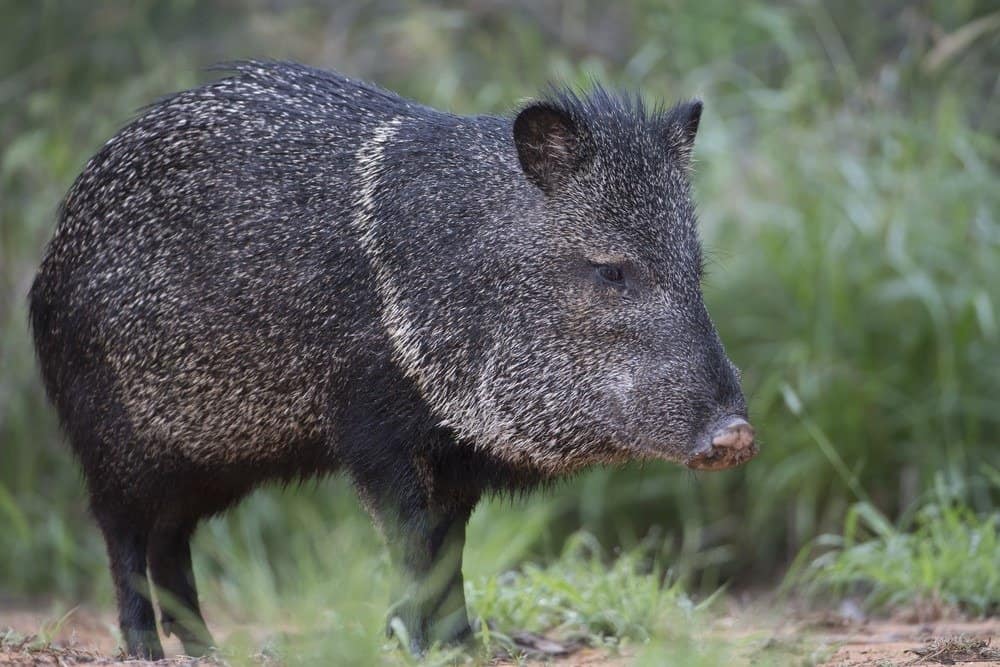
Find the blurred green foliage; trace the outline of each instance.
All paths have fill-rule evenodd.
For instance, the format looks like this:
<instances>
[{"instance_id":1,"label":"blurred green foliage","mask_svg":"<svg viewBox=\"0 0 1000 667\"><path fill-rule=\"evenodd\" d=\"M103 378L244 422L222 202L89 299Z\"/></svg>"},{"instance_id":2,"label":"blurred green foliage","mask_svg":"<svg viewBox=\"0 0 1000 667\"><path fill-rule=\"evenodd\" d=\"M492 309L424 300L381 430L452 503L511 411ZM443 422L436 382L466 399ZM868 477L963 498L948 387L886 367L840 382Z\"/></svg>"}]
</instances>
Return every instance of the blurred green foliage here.
<instances>
[{"instance_id":1,"label":"blurred green foliage","mask_svg":"<svg viewBox=\"0 0 1000 667\"><path fill-rule=\"evenodd\" d=\"M204 66L241 57L289 58L367 78L431 105L467 113L509 111L553 78L585 86L592 77L667 102L699 95L707 103L696 150L699 211L710 261L705 294L732 359L741 367L763 453L744 469L700 476L664 464L589 472L542 496L485 504L473 518L466 558L471 577L512 565L527 555L559 554L563 537L582 525L608 544L635 545L652 530L675 573L710 589L727 578L774 576L812 537L841 528L849 506L862 501L891 519L907 509L936 476L978 512L996 512L996 494L979 474L985 460L997 465L1000 425L1000 213L997 64L1000 60L999 14L987 0L818 3L711 0L638 0L620 3L476 0L465 3L224 1L188 2L13 2L0 10L0 592L110 595L100 537L87 515L83 485L40 386L26 325L25 294L56 220L57 203L87 159L146 102L211 77ZM259 493L199 533L198 569L215 583L209 591L245 605L252 590L262 598L296 580L308 553L343 563L338 553L317 553L339 527L364 521L345 484L338 479Z\"/></svg>"}]
</instances>

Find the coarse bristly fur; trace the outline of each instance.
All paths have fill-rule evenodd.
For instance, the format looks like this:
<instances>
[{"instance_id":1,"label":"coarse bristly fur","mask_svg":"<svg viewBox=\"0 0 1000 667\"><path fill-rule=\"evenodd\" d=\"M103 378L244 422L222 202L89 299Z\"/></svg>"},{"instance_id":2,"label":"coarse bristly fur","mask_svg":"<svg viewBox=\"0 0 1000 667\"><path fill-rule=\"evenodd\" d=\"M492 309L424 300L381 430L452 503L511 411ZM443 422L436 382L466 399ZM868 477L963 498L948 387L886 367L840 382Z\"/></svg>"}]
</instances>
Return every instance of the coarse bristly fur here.
<instances>
[{"instance_id":1,"label":"coarse bristly fur","mask_svg":"<svg viewBox=\"0 0 1000 667\"><path fill-rule=\"evenodd\" d=\"M655 457L684 463L720 416L746 414L741 388L700 297L701 254L687 176L701 108L699 101L650 111L637 99L596 88L583 96L557 87L510 118L445 114L344 76L293 64L248 62L232 65L229 77L157 101L107 143L88 163L64 200L58 225L30 292L30 317L44 382L86 476L93 511L106 539L129 653L161 656L146 578L192 612L183 623L164 609L164 630L177 632L190 653L212 644L200 614L190 564L189 538L200 518L221 511L266 480L290 480L344 469L385 533L404 578L394 613L407 627L413 651L468 634L460 570L464 523L483 492L523 489L588 465Z\"/></svg>"}]
</instances>

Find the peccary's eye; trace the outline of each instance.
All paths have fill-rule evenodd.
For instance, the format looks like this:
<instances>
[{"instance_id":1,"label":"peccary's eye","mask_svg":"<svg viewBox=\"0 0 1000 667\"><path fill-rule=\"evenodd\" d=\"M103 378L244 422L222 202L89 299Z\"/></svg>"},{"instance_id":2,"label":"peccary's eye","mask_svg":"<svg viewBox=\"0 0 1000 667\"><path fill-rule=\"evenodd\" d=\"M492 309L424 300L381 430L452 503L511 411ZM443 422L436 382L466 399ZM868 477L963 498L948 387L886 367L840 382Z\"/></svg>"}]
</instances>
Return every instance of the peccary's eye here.
<instances>
[{"instance_id":1,"label":"peccary's eye","mask_svg":"<svg viewBox=\"0 0 1000 667\"><path fill-rule=\"evenodd\" d=\"M613 265L598 265L596 269L599 276L603 281L617 287L623 287L625 280L624 273L621 267Z\"/></svg>"}]
</instances>

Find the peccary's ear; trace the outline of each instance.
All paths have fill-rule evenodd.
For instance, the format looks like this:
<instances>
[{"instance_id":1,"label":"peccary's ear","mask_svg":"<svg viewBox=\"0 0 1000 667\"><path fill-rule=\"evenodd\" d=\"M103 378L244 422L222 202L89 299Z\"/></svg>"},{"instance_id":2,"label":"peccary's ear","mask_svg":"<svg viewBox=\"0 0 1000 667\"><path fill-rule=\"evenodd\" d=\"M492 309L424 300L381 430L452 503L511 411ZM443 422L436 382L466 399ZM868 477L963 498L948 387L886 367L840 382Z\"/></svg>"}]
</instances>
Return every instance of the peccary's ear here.
<instances>
[{"instance_id":1,"label":"peccary's ear","mask_svg":"<svg viewBox=\"0 0 1000 667\"><path fill-rule=\"evenodd\" d=\"M699 100L693 100L689 102L679 104L668 112L668 140L671 146L685 162L690 160L704 104Z\"/></svg>"},{"instance_id":2,"label":"peccary's ear","mask_svg":"<svg viewBox=\"0 0 1000 667\"><path fill-rule=\"evenodd\" d=\"M581 159L579 153L580 138L576 125L566 113L545 103L537 103L523 109L515 119L513 127L514 140L522 167L527 178L548 195L580 166Z\"/></svg>"}]
</instances>

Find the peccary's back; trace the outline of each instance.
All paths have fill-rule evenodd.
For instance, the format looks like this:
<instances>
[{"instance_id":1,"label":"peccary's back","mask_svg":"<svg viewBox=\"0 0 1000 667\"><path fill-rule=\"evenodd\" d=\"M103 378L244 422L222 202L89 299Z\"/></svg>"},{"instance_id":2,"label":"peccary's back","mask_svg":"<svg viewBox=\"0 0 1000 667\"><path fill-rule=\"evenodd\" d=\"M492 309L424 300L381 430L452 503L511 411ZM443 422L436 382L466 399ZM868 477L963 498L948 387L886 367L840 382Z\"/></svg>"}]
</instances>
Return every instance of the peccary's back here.
<instances>
[{"instance_id":1,"label":"peccary's back","mask_svg":"<svg viewBox=\"0 0 1000 667\"><path fill-rule=\"evenodd\" d=\"M110 141L88 165L67 196L56 233L31 293L32 322L48 389L59 406L70 383L85 384L91 371L112 378L122 407L143 447L167 448L194 460L268 462L296 443L329 441L330 400L362 369L388 363L388 344L378 322L378 305L367 260L351 225L361 198L358 153L373 131L389 119L419 118L436 113L379 90L305 67L244 65L238 75L158 102Z\"/></svg>"}]
</instances>

